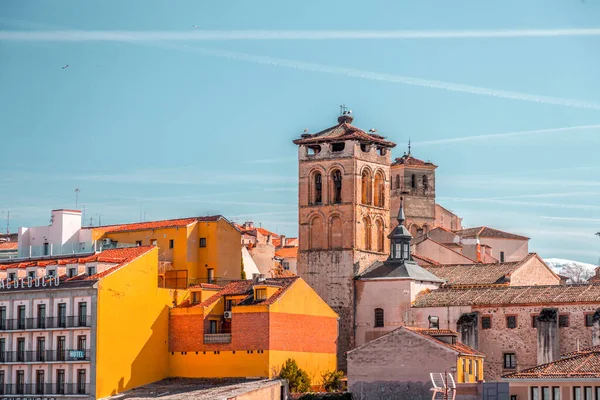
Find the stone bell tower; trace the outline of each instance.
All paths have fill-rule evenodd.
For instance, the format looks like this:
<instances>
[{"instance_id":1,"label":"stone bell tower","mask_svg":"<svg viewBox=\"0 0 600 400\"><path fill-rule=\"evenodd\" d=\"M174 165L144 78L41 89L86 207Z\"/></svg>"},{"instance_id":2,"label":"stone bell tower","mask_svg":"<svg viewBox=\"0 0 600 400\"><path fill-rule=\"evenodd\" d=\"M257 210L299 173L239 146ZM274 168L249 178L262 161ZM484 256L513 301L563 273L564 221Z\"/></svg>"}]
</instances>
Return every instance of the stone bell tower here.
<instances>
[{"instance_id":1,"label":"stone bell tower","mask_svg":"<svg viewBox=\"0 0 600 400\"><path fill-rule=\"evenodd\" d=\"M342 106L341 114L338 119L338 124L314 134L305 134L293 142L298 145L299 179L299 251L297 269L300 276L339 314L338 367L344 370L346 366L345 353L353 348L354 304L354 277L370 265L373 261L387 258L390 243L386 240L390 221L390 149L396 145L371 131L367 133L351 125L354 116Z\"/></svg>"}]
</instances>

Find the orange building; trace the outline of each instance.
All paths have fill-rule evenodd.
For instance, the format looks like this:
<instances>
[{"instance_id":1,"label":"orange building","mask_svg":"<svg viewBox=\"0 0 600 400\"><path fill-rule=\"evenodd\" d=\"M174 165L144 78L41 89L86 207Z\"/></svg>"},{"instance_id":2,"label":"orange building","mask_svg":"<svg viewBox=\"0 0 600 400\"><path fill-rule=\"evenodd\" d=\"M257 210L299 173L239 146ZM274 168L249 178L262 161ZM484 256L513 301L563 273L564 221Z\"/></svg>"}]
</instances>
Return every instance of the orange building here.
<instances>
[{"instance_id":1,"label":"orange building","mask_svg":"<svg viewBox=\"0 0 600 400\"><path fill-rule=\"evenodd\" d=\"M185 377L274 377L287 358L292 358L306 371L314 384L319 384L322 372L336 370L337 315L300 277L278 278L266 278L256 277L252 280L233 282L222 288L203 284L190 289L190 298L171 310L169 325L170 376Z\"/></svg>"},{"instance_id":2,"label":"orange building","mask_svg":"<svg viewBox=\"0 0 600 400\"><path fill-rule=\"evenodd\" d=\"M96 248L111 248L132 245L156 245L159 249L158 257L159 265L159 283L162 287L183 288L203 282L224 284L241 277L241 233L232 223L222 216L197 217L86 228L92 230L92 239L96 244Z\"/></svg>"}]
</instances>

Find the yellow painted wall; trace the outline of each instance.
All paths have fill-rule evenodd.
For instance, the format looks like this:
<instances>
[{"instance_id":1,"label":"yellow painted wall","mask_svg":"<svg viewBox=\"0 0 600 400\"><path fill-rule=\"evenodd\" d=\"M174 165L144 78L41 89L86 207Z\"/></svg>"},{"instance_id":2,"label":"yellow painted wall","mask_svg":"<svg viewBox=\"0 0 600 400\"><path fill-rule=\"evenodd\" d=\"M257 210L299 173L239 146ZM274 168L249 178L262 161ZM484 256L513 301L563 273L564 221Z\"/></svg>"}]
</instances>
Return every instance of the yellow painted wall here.
<instances>
[{"instance_id":1,"label":"yellow painted wall","mask_svg":"<svg viewBox=\"0 0 600 400\"><path fill-rule=\"evenodd\" d=\"M477 380L484 380L483 369L483 363L484 359L480 357L474 357L462 356L458 358L457 365L457 383L476 383L476 364L475 360L479 362L478 369ZM473 373L469 374L469 361L473 362L472 363L472 372ZM463 363L465 365L463 368Z\"/></svg>"},{"instance_id":2,"label":"yellow painted wall","mask_svg":"<svg viewBox=\"0 0 600 400\"><path fill-rule=\"evenodd\" d=\"M98 305L96 381L96 397L100 398L115 394L128 389L165 378L168 374L168 329L169 307L172 303L172 290L157 288L157 257L158 249L154 248L127 265L100 280L98 284Z\"/></svg>"},{"instance_id":3,"label":"yellow painted wall","mask_svg":"<svg viewBox=\"0 0 600 400\"><path fill-rule=\"evenodd\" d=\"M198 222L197 225L197 241L199 265L198 277L206 279L208 275L207 269L213 268L215 277L230 279L241 279L241 233L233 226L225 220L222 219L216 222ZM207 248L199 248L199 238L206 238Z\"/></svg>"},{"instance_id":4,"label":"yellow painted wall","mask_svg":"<svg viewBox=\"0 0 600 400\"><path fill-rule=\"evenodd\" d=\"M300 278L295 281L279 299L273 304L268 307L271 312L279 312L293 314L299 314L315 316L332 317L337 318L338 316L318 295L303 279Z\"/></svg>"},{"instance_id":5,"label":"yellow painted wall","mask_svg":"<svg viewBox=\"0 0 600 400\"><path fill-rule=\"evenodd\" d=\"M206 354L200 350L197 355L196 352L188 352L184 355L178 352L173 354L169 353L169 375L172 377L197 377L206 378L229 377L269 377L269 355L267 350L262 353L253 352L251 355L244 351L236 351L234 355L232 351L220 351L218 355L211 351L206 351Z\"/></svg>"},{"instance_id":6,"label":"yellow painted wall","mask_svg":"<svg viewBox=\"0 0 600 400\"><path fill-rule=\"evenodd\" d=\"M306 371L311 381L311 385L318 385L322 383L322 375L324 372L337 370L337 359L335 353L312 353L302 352L280 351L269 351L269 360L273 373L270 377L276 376L287 359L290 358L294 359L299 367L300 368Z\"/></svg>"}]
</instances>

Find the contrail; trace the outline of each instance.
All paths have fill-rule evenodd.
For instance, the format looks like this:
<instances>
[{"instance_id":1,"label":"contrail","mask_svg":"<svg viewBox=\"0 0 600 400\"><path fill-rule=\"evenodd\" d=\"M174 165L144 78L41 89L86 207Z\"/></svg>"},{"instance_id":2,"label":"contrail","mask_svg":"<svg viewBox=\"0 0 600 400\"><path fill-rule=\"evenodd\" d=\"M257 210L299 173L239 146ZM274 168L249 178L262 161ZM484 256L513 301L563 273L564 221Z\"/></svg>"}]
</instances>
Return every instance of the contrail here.
<instances>
[{"instance_id":1,"label":"contrail","mask_svg":"<svg viewBox=\"0 0 600 400\"><path fill-rule=\"evenodd\" d=\"M194 47L187 45L168 43L154 43L150 46L155 46L212 56L254 63L307 71L340 75L356 78L429 88L501 98L556 105L578 108L600 110L600 104L580 100L539 95L460 84L442 81L424 79L412 77L368 71L310 63L294 60L275 58L221 50L217 50Z\"/></svg>"},{"instance_id":2,"label":"contrail","mask_svg":"<svg viewBox=\"0 0 600 400\"><path fill-rule=\"evenodd\" d=\"M284 31L252 30L227 31L211 30L167 31L117 31L59 30L29 31L0 31L0 40L23 41L167 41L201 41L280 40L391 40L414 39L450 39L548 37L581 36L600 36L600 28L579 28L577 29L519 29L497 30L462 30L458 31L438 30L383 30L379 31L367 30L288 30Z\"/></svg>"},{"instance_id":3,"label":"contrail","mask_svg":"<svg viewBox=\"0 0 600 400\"><path fill-rule=\"evenodd\" d=\"M480 135L469 136L432 140L419 142L415 142L414 145L432 145L462 142L471 141L494 138L517 136L534 135L539 134L563 132L594 129L600 129L600 124L593 125L587 125L556 128L522 131L504 133Z\"/></svg>"}]
</instances>

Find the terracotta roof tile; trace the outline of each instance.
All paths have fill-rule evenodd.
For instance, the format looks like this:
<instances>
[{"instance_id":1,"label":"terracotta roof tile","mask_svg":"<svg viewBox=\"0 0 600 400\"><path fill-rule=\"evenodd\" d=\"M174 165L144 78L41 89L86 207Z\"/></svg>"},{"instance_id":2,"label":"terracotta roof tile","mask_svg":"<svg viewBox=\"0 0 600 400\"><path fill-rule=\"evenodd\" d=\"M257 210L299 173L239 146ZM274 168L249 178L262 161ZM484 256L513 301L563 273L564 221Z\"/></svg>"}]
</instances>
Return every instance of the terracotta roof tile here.
<instances>
[{"instance_id":1,"label":"terracotta roof tile","mask_svg":"<svg viewBox=\"0 0 600 400\"><path fill-rule=\"evenodd\" d=\"M299 139L294 140L293 143L298 145L303 144L315 144L331 142L336 142L346 140L354 140L378 144L391 148L396 147L395 143L388 141L382 136L375 134L367 133L351 125L347 122L340 122L339 124L328 128L314 134L305 134Z\"/></svg>"},{"instance_id":2,"label":"terracotta roof tile","mask_svg":"<svg viewBox=\"0 0 600 400\"><path fill-rule=\"evenodd\" d=\"M298 247L286 247L276 250L275 255L275 256L283 258L297 258L298 251Z\"/></svg>"},{"instance_id":3,"label":"terracotta roof tile","mask_svg":"<svg viewBox=\"0 0 600 400\"><path fill-rule=\"evenodd\" d=\"M596 345L598 346L593 346L586 348L578 350L580 351L575 351L561 354L561 358L569 358L577 355L584 354L592 352L600 352L600 345Z\"/></svg>"},{"instance_id":4,"label":"terracotta roof tile","mask_svg":"<svg viewBox=\"0 0 600 400\"><path fill-rule=\"evenodd\" d=\"M0 242L0 251L7 250L17 250L18 248L18 242Z\"/></svg>"},{"instance_id":5,"label":"terracotta roof tile","mask_svg":"<svg viewBox=\"0 0 600 400\"><path fill-rule=\"evenodd\" d=\"M480 226L482 227L477 227L460 230L455 232L459 235L464 238L474 238L477 236L482 237L497 238L510 239L525 240L529 240L529 238L524 236L518 235L484 226Z\"/></svg>"},{"instance_id":6,"label":"terracotta roof tile","mask_svg":"<svg viewBox=\"0 0 600 400\"><path fill-rule=\"evenodd\" d=\"M224 217L220 215L213 215L215 216L197 217L193 217L174 219L154 221L142 222L125 224L109 225L87 228L85 229L95 229L103 231L107 233L114 232L118 232L142 230L176 227L184 227L196 222L215 222Z\"/></svg>"},{"instance_id":7,"label":"terracotta roof tile","mask_svg":"<svg viewBox=\"0 0 600 400\"><path fill-rule=\"evenodd\" d=\"M456 287L444 288L422 293L418 295L413 305L415 307L436 307L457 306L510 305L538 304L555 303L596 303L600 301L600 284L576 284L574 285L517 286L510 286L490 285L479 287Z\"/></svg>"},{"instance_id":8,"label":"terracotta roof tile","mask_svg":"<svg viewBox=\"0 0 600 400\"><path fill-rule=\"evenodd\" d=\"M440 263L435 260L432 259L424 256L417 253L411 253L412 258L421 266L423 267L429 265L441 265Z\"/></svg>"},{"instance_id":9,"label":"terracotta roof tile","mask_svg":"<svg viewBox=\"0 0 600 400\"><path fill-rule=\"evenodd\" d=\"M441 330L427 329L412 327L404 327L408 330L428 339L433 341L438 344L448 348L457 352L462 355L484 356L484 354L464 344L457 340L454 344L444 342L437 337L444 336L452 336L456 338L458 336L457 332L450 330Z\"/></svg>"},{"instance_id":10,"label":"terracotta roof tile","mask_svg":"<svg viewBox=\"0 0 600 400\"><path fill-rule=\"evenodd\" d=\"M537 379L590 378L600 378L600 351L590 351L581 353L549 363L540 365L503 376L504 379Z\"/></svg>"},{"instance_id":11,"label":"terracotta roof tile","mask_svg":"<svg viewBox=\"0 0 600 400\"><path fill-rule=\"evenodd\" d=\"M419 166L437 168L437 166L432 163L428 161L427 162L413 157L411 154L405 154L401 157L397 158L393 161L392 166L398 165L415 166Z\"/></svg>"}]
</instances>

